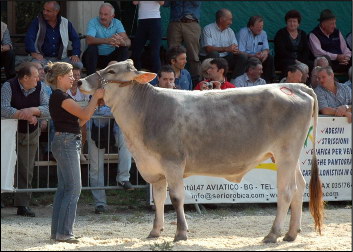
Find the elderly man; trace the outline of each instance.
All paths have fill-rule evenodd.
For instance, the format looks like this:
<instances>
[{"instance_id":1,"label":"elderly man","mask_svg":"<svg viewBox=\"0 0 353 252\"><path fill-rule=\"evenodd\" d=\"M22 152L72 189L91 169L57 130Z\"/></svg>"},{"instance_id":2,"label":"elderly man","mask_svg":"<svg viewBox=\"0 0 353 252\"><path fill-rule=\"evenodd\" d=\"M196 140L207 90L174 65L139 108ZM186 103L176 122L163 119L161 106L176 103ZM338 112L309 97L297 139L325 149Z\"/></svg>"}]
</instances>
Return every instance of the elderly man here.
<instances>
[{"instance_id":1,"label":"elderly man","mask_svg":"<svg viewBox=\"0 0 353 252\"><path fill-rule=\"evenodd\" d=\"M58 14L60 10L60 5L55 1L49 1L44 4L42 14L39 14L38 17L33 20L26 33L25 44L26 51L32 56L32 61L40 61L44 66L50 61L54 62L57 61L64 61L81 68L83 67L82 62L80 60L80 39L71 22ZM72 43L72 55L68 56L69 39Z\"/></svg>"},{"instance_id":2,"label":"elderly man","mask_svg":"<svg viewBox=\"0 0 353 252\"><path fill-rule=\"evenodd\" d=\"M263 73L263 68L262 63L258 58L252 57L248 60L246 67L246 72L242 75L238 77L235 79L231 80L231 83L235 84L238 87L244 87L261 85L266 84L265 80L261 78L261 74Z\"/></svg>"},{"instance_id":3,"label":"elderly man","mask_svg":"<svg viewBox=\"0 0 353 252\"><path fill-rule=\"evenodd\" d=\"M315 57L324 56L328 58L331 61L330 64L335 72L347 72L349 68L352 63L351 58L352 54L350 49L348 48L345 40L343 36L340 31L336 27L336 16L328 9L326 9L321 12L320 17L318 20L320 23L309 35L309 42L310 48L312 52Z\"/></svg>"},{"instance_id":4,"label":"elderly man","mask_svg":"<svg viewBox=\"0 0 353 252\"><path fill-rule=\"evenodd\" d=\"M18 135L17 142L18 168L15 175L15 182L19 189L31 188L33 173L35 154L37 150L40 129L37 125L37 117L44 116L49 116L48 105L49 98L42 85L39 81L39 74L35 65L30 62L26 62L20 65L17 78L14 78L3 84L1 91L1 116L7 118L19 119L18 124ZM15 193L14 205L17 206L17 215L35 217L35 213L28 207L31 196L31 193Z\"/></svg>"},{"instance_id":5,"label":"elderly man","mask_svg":"<svg viewBox=\"0 0 353 252\"><path fill-rule=\"evenodd\" d=\"M220 57L226 59L228 63L230 69L232 69L231 78L235 78L240 75L244 73L245 69L245 65L247 60L247 56L241 53L238 48L238 42L235 36L234 31L229 27L232 23L232 13L227 9L221 9L216 12L216 22L206 25L203 30L201 40L201 48L200 55L202 56L202 60L206 58L216 58Z\"/></svg>"},{"instance_id":6,"label":"elderly man","mask_svg":"<svg viewBox=\"0 0 353 252\"><path fill-rule=\"evenodd\" d=\"M236 35L239 42L239 50L243 53L250 57L255 57L259 59L262 63L263 67L263 72L262 76L266 83L272 83L274 78L275 72L274 63L274 59L272 55L270 55L267 33L263 30L264 22L263 18L260 16L253 16L250 17L246 27L241 28Z\"/></svg>"},{"instance_id":7,"label":"elderly man","mask_svg":"<svg viewBox=\"0 0 353 252\"><path fill-rule=\"evenodd\" d=\"M209 78L209 79L205 81L200 81L195 88L195 90L199 90L218 89L222 89L235 88L235 86L231 83L226 80L226 76L228 69L228 64L226 60L222 58L216 58L210 61L210 66L207 71Z\"/></svg>"},{"instance_id":8,"label":"elderly man","mask_svg":"<svg viewBox=\"0 0 353 252\"><path fill-rule=\"evenodd\" d=\"M322 67L317 69L317 73L319 81L319 85L314 90L317 95L318 102L319 106L319 111L321 114L335 116L344 116L348 118L348 122L351 123L352 109L352 98L351 89L346 85L336 82L335 83L334 75L333 71L331 67Z\"/></svg>"},{"instance_id":9,"label":"elderly man","mask_svg":"<svg viewBox=\"0 0 353 252\"><path fill-rule=\"evenodd\" d=\"M6 79L10 79L16 76L15 67L15 52L14 52L10 36L9 31L6 24L2 22L1 23L1 67L4 67Z\"/></svg>"},{"instance_id":10,"label":"elderly man","mask_svg":"<svg viewBox=\"0 0 353 252\"><path fill-rule=\"evenodd\" d=\"M115 9L110 3L103 3L100 7L99 12L99 16L90 20L87 27L86 40L88 46L82 57L83 63L87 70L87 74L89 75L95 72L97 68L105 68L110 61L122 61L128 59L128 49L131 45L131 43L120 20L114 18L115 14Z\"/></svg>"}]
</instances>

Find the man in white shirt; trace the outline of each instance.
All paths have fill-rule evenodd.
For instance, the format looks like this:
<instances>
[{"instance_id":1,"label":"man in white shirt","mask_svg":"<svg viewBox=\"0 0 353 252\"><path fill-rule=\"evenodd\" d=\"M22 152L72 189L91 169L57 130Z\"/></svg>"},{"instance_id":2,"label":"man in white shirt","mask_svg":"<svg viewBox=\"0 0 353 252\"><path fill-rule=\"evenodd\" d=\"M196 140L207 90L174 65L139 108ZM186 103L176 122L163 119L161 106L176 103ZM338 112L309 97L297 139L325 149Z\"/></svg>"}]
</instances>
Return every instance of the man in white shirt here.
<instances>
[{"instance_id":1,"label":"man in white shirt","mask_svg":"<svg viewBox=\"0 0 353 252\"><path fill-rule=\"evenodd\" d=\"M202 61L206 58L216 58L220 57L226 59L228 63L229 67L232 71L231 78L235 78L240 75L244 73L247 59L247 56L241 53L238 48L238 42L235 36L234 31L229 27L232 23L232 13L227 9L221 9L216 12L216 22L206 25L203 30L201 38L201 48L200 54Z\"/></svg>"}]
</instances>

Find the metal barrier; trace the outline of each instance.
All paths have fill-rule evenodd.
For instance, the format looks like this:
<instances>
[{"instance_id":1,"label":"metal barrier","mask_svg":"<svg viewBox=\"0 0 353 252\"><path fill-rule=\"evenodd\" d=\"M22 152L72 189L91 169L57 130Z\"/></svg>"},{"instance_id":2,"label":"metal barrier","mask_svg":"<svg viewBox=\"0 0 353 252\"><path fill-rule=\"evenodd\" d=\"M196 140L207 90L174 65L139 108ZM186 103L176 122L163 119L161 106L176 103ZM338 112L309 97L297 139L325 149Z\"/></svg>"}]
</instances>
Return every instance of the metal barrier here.
<instances>
[{"instance_id":1,"label":"metal barrier","mask_svg":"<svg viewBox=\"0 0 353 252\"><path fill-rule=\"evenodd\" d=\"M50 160L49 147L54 133L53 128L53 123L50 117L43 117L38 118L37 129L40 128L43 120L47 120L47 127L37 137L37 150L34 163L33 174L33 178L31 184L33 188L17 188L18 180L18 155L17 158L15 176L15 192L49 192L56 191L57 180L56 167L57 165L55 160ZM104 167L105 171L104 182L104 187L91 187L89 179L90 161L91 158L86 150L88 150L88 141L82 147L86 161L81 161L82 190L102 189L123 189L112 176L115 174L118 175L118 166L119 160L117 147L113 146L109 146L105 151L104 158ZM132 160L132 164L130 169L130 181L134 188L148 188L148 184L140 176L133 159ZM91 118L99 119L98 128L102 119L110 119L115 119L111 116L94 116ZM110 120L108 122L108 140L114 136L110 126L113 122ZM16 152L18 148L18 133L17 131ZM100 142L100 131L98 131L98 142ZM26 163L30 162L28 152ZM29 133L29 128L27 123L27 136ZM87 137L90 135L87 129ZM27 183L28 181L28 170L27 172ZM28 141L27 148L30 148ZM133 177L131 173L135 173ZM86 124L91 123L91 120ZM48 153L45 156L44 153Z\"/></svg>"}]
</instances>

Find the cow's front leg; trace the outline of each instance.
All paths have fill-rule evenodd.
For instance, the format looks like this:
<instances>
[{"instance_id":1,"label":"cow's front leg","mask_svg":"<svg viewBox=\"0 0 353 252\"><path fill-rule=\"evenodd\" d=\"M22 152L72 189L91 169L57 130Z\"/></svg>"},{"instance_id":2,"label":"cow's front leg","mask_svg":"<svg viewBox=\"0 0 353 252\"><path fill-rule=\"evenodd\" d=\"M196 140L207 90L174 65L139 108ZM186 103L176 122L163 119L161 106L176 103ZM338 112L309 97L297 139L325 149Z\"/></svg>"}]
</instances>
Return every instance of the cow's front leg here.
<instances>
[{"instance_id":1,"label":"cow's front leg","mask_svg":"<svg viewBox=\"0 0 353 252\"><path fill-rule=\"evenodd\" d=\"M172 204L176 211L177 217L177 229L176 234L174 240L174 242L182 240L187 240L187 231L188 229L185 217L184 210L184 185L183 181L182 176L180 177L175 177L171 180L173 181L168 180L169 193Z\"/></svg>"},{"instance_id":2,"label":"cow's front leg","mask_svg":"<svg viewBox=\"0 0 353 252\"><path fill-rule=\"evenodd\" d=\"M166 197L166 190L167 186L165 177L159 181L152 184L152 190L154 203L156 208L155 213L155 217L154 221L153 228L148 237L149 238L156 238L160 236L161 231L163 231L164 227L164 205Z\"/></svg>"}]
</instances>

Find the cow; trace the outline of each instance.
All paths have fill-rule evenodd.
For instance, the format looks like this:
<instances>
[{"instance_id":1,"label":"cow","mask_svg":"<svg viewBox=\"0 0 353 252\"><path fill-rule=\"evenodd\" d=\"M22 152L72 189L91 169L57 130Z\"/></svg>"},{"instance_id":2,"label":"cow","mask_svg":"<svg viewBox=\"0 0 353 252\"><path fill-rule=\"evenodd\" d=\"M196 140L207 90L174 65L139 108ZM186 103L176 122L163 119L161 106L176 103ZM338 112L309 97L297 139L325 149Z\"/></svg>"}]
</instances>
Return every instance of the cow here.
<instances>
[{"instance_id":1,"label":"cow","mask_svg":"<svg viewBox=\"0 0 353 252\"><path fill-rule=\"evenodd\" d=\"M276 217L268 235L262 241L275 243L280 236L285 218L290 206L291 214L289 229L282 240L287 241L295 240L301 227L302 206L305 183L299 165L299 156L313 118L313 136L314 148L312 160L310 187L310 210L315 222L315 228L320 234L323 223L323 206L322 191L315 151L318 110L317 98L312 89L302 84L285 83L224 90L196 91L165 89L155 87L148 83L156 76L152 73L137 71L130 59L109 66L93 74L79 80L78 86L83 93L91 94L98 88L105 88L104 102L109 106L116 121L123 131L128 148L131 152L137 167L144 180L152 185L153 197L156 209L153 227L148 238L159 237L164 226L164 204L168 185L171 202L177 213L177 228L174 241L186 240L188 228L184 212L184 189L183 178L194 175L222 177L232 182L239 183L247 172L265 160L273 158L277 166L277 182L278 196Z\"/></svg>"}]
</instances>

